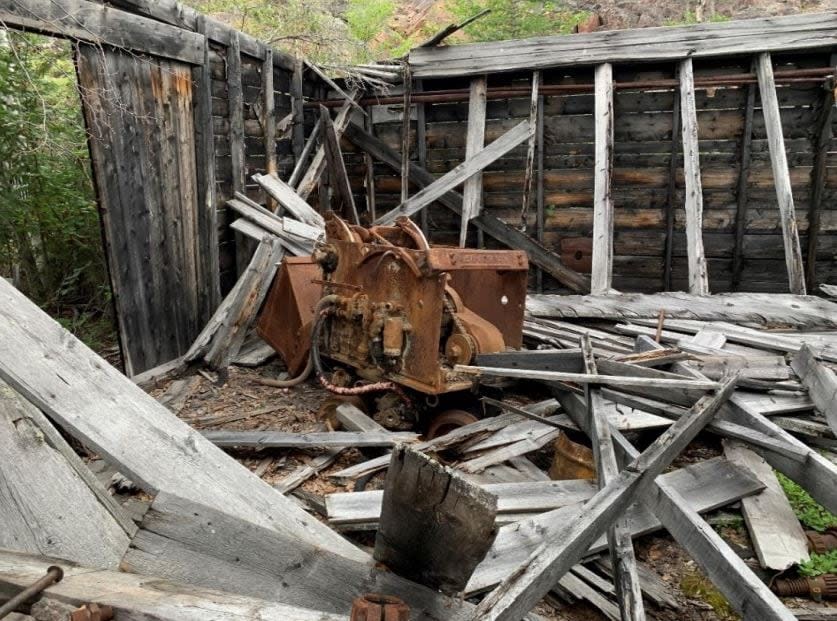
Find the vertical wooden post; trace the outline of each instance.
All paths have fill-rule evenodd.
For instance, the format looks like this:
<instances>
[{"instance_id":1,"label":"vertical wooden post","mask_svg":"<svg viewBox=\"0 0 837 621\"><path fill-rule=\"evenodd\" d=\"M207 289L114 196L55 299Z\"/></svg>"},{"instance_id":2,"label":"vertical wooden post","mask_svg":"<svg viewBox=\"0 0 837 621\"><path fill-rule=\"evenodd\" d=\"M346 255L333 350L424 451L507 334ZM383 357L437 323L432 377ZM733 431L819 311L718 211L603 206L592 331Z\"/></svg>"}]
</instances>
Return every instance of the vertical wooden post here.
<instances>
[{"instance_id":1,"label":"vertical wooden post","mask_svg":"<svg viewBox=\"0 0 837 621\"><path fill-rule=\"evenodd\" d=\"M675 212L676 182L678 163L678 154L682 151L681 146L682 142L681 131L681 103L679 89L675 89L673 104L673 117L671 155L669 169L669 177L667 191L666 218L666 231L664 253L664 265L663 288L666 292L672 289L672 264L675 227ZM675 71L675 75L678 75L679 71Z\"/></svg>"},{"instance_id":2,"label":"vertical wooden post","mask_svg":"<svg viewBox=\"0 0 837 621\"><path fill-rule=\"evenodd\" d=\"M521 214L521 229L525 230L527 226L527 219L532 195L537 138L537 129L530 137L528 141L526 163L524 177L523 200ZM534 71L532 77L532 91L531 95L529 121L532 126L537 128L539 105L539 99L540 71Z\"/></svg>"},{"instance_id":3,"label":"vertical wooden post","mask_svg":"<svg viewBox=\"0 0 837 621\"><path fill-rule=\"evenodd\" d=\"M410 151L411 107L412 84L409 69L409 65L405 63L404 68L403 82L404 86L403 100L402 133L401 139L402 147L401 176L401 203L405 202L409 196Z\"/></svg>"},{"instance_id":4,"label":"vertical wooden post","mask_svg":"<svg viewBox=\"0 0 837 621\"><path fill-rule=\"evenodd\" d=\"M537 173L536 182L536 201L537 205L536 226L537 241L542 245L544 240L544 215L545 205L544 180L544 96L540 95L538 99L538 111L536 131L536 141L537 145L536 166ZM539 294L543 292L543 269L537 266L536 273L536 288Z\"/></svg>"},{"instance_id":5,"label":"vertical wooden post","mask_svg":"<svg viewBox=\"0 0 837 621\"><path fill-rule=\"evenodd\" d=\"M416 104L416 115L417 119L416 130L416 144L418 165L423 169L426 169L427 159L426 117L426 112L425 103L421 102ZM420 225L425 237L429 237L429 214L430 206L420 211ZM415 88L417 92L423 91L423 81L419 79L415 81Z\"/></svg>"},{"instance_id":6,"label":"vertical wooden post","mask_svg":"<svg viewBox=\"0 0 837 621\"><path fill-rule=\"evenodd\" d=\"M483 148L485 136L487 81L485 76L480 76L472 79L470 87L469 105L465 160L469 159ZM464 248L467 240L468 223L471 219L480 213L482 198L482 172L478 172L463 183L463 204L459 246Z\"/></svg>"},{"instance_id":7,"label":"vertical wooden post","mask_svg":"<svg viewBox=\"0 0 837 621\"><path fill-rule=\"evenodd\" d=\"M262 67L262 85L263 97L262 124L264 135L265 161L265 169L267 174L276 174L278 170L276 147L276 129L274 83L273 49L267 48ZM268 196L267 207L273 211L276 206L276 201Z\"/></svg>"},{"instance_id":8,"label":"vertical wooden post","mask_svg":"<svg viewBox=\"0 0 837 621\"><path fill-rule=\"evenodd\" d=\"M613 256L613 226L614 222L613 203L611 192L611 181L613 162L614 123L613 106L613 82L612 65L605 63L595 68L595 154L594 187L593 241L591 287L591 294L606 294L611 289Z\"/></svg>"},{"instance_id":9,"label":"vertical wooden post","mask_svg":"<svg viewBox=\"0 0 837 621\"><path fill-rule=\"evenodd\" d=\"M702 217L703 203L699 156L698 131L692 58L681 61L679 76L680 84L680 101L682 120L682 133L684 164L686 228L689 292L698 295L709 295L708 274L702 239Z\"/></svg>"},{"instance_id":10,"label":"vertical wooden post","mask_svg":"<svg viewBox=\"0 0 837 621\"><path fill-rule=\"evenodd\" d=\"M741 275L743 267L744 237L746 228L748 201L749 175L751 160L753 126L754 120L755 98L757 86L751 83L747 88L747 96L743 131L740 152L740 165L737 189L737 205L735 225L736 229L733 253L733 263L731 289L736 292L740 288Z\"/></svg>"},{"instance_id":11,"label":"vertical wooden post","mask_svg":"<svg viewBox=\"0 0 837 621\"><path fill-rule=\"evenodd\" d=\"M377 218L376 211L376 196L375 181L374 160L370 154L364 151L365 177L367 208L369 221L373 221ZM369 135L374 135L374 125L372 107L367 105L365 109L367 114L364 118L364 128Z\"/></svg>"},{"instance_id":12,"label":"vertical wooden post","mask_svg":"<svg viewBox=\"0 0 837 621\"><path fill-rule=\"evenodd\" d=\"M196 175L198 198L198 207L203 214L198 220L200 224L199 233L203 239L200 245L206 248L208 256L201 262L207 267L202 280L204 289L198 294L207 296L207 303L200 306L213 311L221 301L220 282L219 247L216 203L214 137L212 113L211 78L209 56L209 38L204 39L203 64L193 69L193 75L196 85L195 103L196 153ZM206 17L200 14L197 25L197 31L205 35L206 29ZM208 316L202 320L209 320Z\"/></svg>"},{"instance_id":13,"label":"vertical wooden post","mask_svg":"<svg viewBox=\"0 0 837 621\"><path fill-rule=\"evenodd\" d=\"M811 175L811 193L808 222L807 265L807 287L814 291L816 287L816 273L817 243L821 224L821 213L827 168L827 156L833 135L832 124L834 113L835 96L834 91L836 85L833 79L824 87L814 146L814 163ZM831 66L837 64L837 55L832 55Z\"/></svg>"},{"instance_id":14,"label":"vertical wooden post","mask_svg":"<svg viewBox=\"0 0 837 621\"><path fill-rule=\"evenodd\" d=\"M802 295L806 293L805 277L791 184L785 148L779 107L770 53L762 53L757 58L757 73L775 186L780 213L789 283L791 293Z\"/></svg>"},{"instance_id":15,"label":"vertical wooden post","mask_svg":"<svg viewBox=\"0 0 837 621\"><path fill-rule=\"evenodd\" d=\"M229 116L229 140L231 157L232 179L233 192L246 193L246 180L244 126L244 105L242 81L241 58L239 33L231 33L230 44L227 49L227 81ZM243 274L249 262L252 249L243 235L235 233L236 261L239 274Z\"/></svg>"},{"instance_id":16,"label":"vertical wooden post","mask_svg":"<svg viewBox=\"0 0 837 621\"><path fill-rule=\"evenodd\" d=\"M303 78L304 66L302 58L296 58L294 65L294 69L290 86L290 93L292 100L293 123L292 128L292 148L295 159L299 159L303 151L305 144L304 113Z\"/></svg>"}]
</instances>

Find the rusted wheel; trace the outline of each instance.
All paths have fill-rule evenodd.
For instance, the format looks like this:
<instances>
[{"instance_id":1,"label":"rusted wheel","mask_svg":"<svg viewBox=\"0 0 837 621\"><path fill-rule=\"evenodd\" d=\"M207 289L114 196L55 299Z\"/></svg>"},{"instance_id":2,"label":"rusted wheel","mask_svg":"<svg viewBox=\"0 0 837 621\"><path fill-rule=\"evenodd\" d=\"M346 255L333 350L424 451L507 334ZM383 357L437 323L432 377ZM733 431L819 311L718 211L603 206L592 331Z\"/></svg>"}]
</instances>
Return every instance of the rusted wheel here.
<instances>
[{"instance_id":1,"label":"rusted wheel","mask_svg":"<svg viewBox=\"0 0 837 621\"><path fill-rule=\"evenodd\" d=\"M426 435L427 440L431 440L444 435L458 428L478 421L478 419L473 413L458 409L451 409L440 412L434 416L428 428Z\"/></svg>"}]
</instances>

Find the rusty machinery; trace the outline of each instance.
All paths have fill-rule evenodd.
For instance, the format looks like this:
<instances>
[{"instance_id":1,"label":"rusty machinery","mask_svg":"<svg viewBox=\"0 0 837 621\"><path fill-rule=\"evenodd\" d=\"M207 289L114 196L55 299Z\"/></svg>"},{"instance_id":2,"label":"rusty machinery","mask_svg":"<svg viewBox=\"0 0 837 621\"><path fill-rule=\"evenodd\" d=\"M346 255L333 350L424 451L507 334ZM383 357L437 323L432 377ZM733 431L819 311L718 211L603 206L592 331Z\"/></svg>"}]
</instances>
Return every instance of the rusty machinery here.
<instances>
[{"instance_id":1,"label":"rusty machinery","mask_svg":"<svg viewBox=\"0 0 837 621\"><path fill-rule=\"evenodd\" d=\"M409 218L400 218L391 226L360 227L351 225L331 213L326 218L326 237L311 256L285 260L274 282L258 323L259 334L280 353L293 376L313 367L325 387L342 396L376 393L376 420L391 428L412 427L424 411L472 387L473 379L453 373L453 365L471 363L476 355L520 347L529 262L524 251L430 247L421 231ZM324 368L322 358L342 366L329 372Z\"/></svg>"}]
</instances>

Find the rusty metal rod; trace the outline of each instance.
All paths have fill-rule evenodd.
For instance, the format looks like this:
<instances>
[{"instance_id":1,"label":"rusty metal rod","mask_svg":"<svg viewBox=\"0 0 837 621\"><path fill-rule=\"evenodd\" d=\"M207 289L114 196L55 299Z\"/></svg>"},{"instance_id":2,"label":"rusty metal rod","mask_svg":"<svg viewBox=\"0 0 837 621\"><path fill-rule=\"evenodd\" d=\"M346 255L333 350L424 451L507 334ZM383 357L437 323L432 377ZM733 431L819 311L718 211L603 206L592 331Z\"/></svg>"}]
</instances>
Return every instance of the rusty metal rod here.
<instances>
[{"instance_id":1,"label":"rusty metal rod","mask_svg":"<svg viewBox=\"0 0 837 621\"><path fill-rule=\"evenodd\" d=\"M46 574L31 585L7 601L4 605L0 606L0 619L6 617L24 603L38 595L50 586L61 581L64 574L62 569L57 566L50 566L47 570Z\"/></svg>"},{"instance_id":2,"label":"rusty metal rod","mask_svg":"<svg viewBox=\"0 0 837 621\"><path fill-rule=\"evenodd\" d=\"M776 82L781 84L804 83L818 83L834 76L834 68L820 68L777 71L773 74ZM740 86L757 83L756 73L743 73L695 78L695 88L708 88L728 86ZM414 93L412 100L416 103L444 103L465 102L469 100L470 91L466 89L449 89ZM659 79L622 82L614 82L614 88L618 90L657 89L672 89L680 87L677 79ZM539 91L544 95L555 95L578 94L593 92L594 86L591 82L580 84L542 84ZM487 89L487 98L491 100L531 96L531 86L508 86ZM400 96L367 96L358 101L362 105L385 105L402 104L404 99ZM305 106L340 107L343 103L343 99L329 99L305 102Z\"/></svg>"}]
</instances>

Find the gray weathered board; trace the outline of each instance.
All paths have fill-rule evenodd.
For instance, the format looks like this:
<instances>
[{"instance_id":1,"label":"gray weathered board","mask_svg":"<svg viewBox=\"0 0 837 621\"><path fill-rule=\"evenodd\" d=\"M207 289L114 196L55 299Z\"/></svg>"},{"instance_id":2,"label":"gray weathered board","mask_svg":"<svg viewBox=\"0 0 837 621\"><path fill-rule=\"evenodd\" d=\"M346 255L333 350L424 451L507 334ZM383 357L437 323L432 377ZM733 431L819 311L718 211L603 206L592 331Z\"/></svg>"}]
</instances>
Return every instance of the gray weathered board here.
<instances>
[{"instance_id":1,"label":"gray weathered board","mask_svg":"<svg viewBox=\"0 0 837 621\"><path fill-rule=\"evenodd\" d=\"M392 447L399 443L408 443L417 441L418 435L414 433L381 431L369 432L307 432L299 433L276 431L239 431L220 430L216 431L203 431L203 436L219 447L287 448L330 448L373 447Z\"/></svg>"},{"instance_id":2,"label":"gray weathered board","mask_svg":"<svg viewBox=\"0 0 837 621\"><path fill-rule=\"evenodd\" d=\"M4 280L0 279L0 377L80 441L97 452L149 494L165 491L216 506L229 508L245 520L292 535L316 545L327 545L336 553L362 561L368 556L303 511L180 420L78 340Z\"/></svg>"},{"instance_id":3,"label":"gray weathered board","mask_svg":"<svg viewBox=\"0 0 837 621\"><path fill-rule=\"evenodd\" d=\"M262 621L346 621L346 614L331 614L305 608L299 608L221 591L181 584L163 578L80 566L50 558L0 550L0 600L6 599L43 576L49 566L57 564L64 570L64 577L61 582L48 588L41 597L47 600L72 605L73 608L92 602L113 607L119 621L208 621L251 621L256 618Z\"/></svg>"},{"instance_id":4,"label":"gray weathered board","mask_svg":"<svg viewBox=\"0 0 837 621\"><path fill-rule=\"evenodd\" d=\"M114 503L105 504L99 499L106 491L94 476L83 478L75 468L87 468L82 463L72 464L71 449L57 432L45 428L52 426L41 413L0 379L0 452L3 456L0 467L0 548L63 558L97 568L116 568L129 543L129 536L114 516Z\"/></svg>"}]
</instances>

